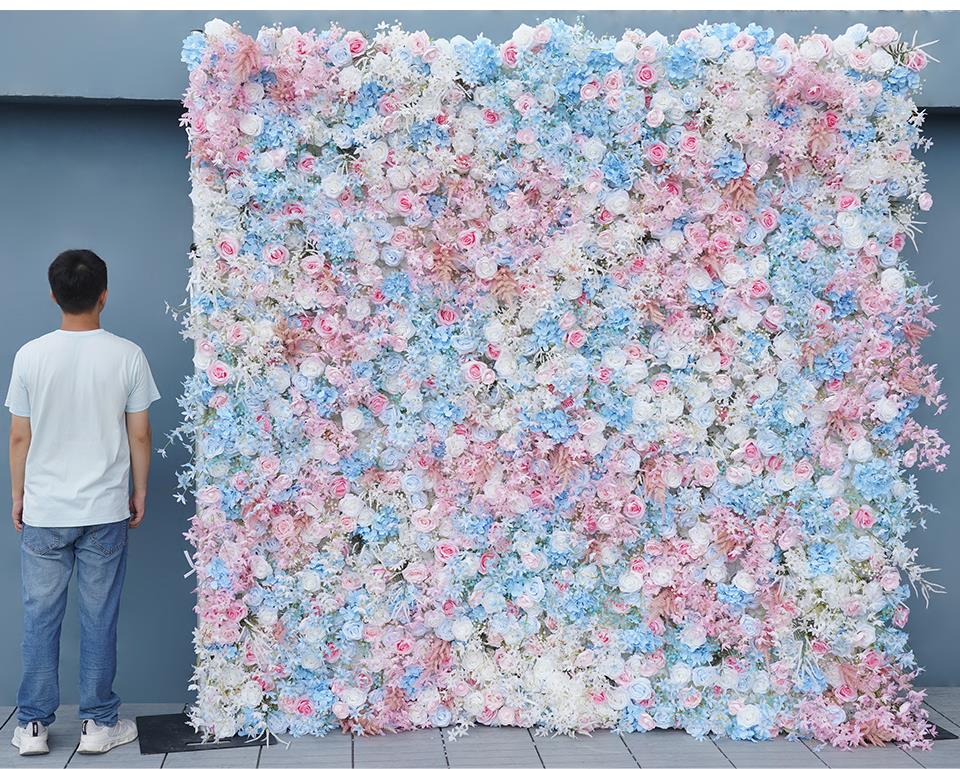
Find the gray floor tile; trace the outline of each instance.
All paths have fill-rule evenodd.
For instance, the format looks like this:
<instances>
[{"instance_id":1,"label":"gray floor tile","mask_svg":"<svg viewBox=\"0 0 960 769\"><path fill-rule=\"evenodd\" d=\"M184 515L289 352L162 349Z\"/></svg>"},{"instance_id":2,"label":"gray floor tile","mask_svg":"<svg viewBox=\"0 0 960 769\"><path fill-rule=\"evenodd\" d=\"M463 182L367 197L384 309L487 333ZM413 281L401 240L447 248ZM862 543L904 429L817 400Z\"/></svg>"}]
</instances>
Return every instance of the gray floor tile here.
<instances>
[{"instance_id":1,"label":"gray floor tile","mask_svg":"<svg viewBox=\"0 0 960 769\"><path fill-rule=\"evenodd\" d=\"M443 740L439 729L420 729L416 730L386 735L354 737L353 744L353 765L358 768L369 769L376 767L410 767L436 769L446 769L447 763Z\"/></svg>"},{"instance_id":2,"label":"gray floor tile","mask_svg":"<svg viewBox=\"0 0 960 769\"><path fill-rule=\"evenodd\" d=\"M533 733L536 748L546 769L566 769L570 767L593 767L597 769L613 769L621 767L629 767L636 769L637 764L619 735L606 731L599 731L589 735L571 737L546 735Z\"/></svg>"},{"instance_id":3,"label":"gray floor tile","mask_svg":"<svg viewBox=\"0 0 960 769\"><path fill-rule=\"evenodd\" d=\"M181 767L203 769L256 769L260 751L260 747L241 747L198 751L171 753L167 754L163 765L164 769L171 767Z\"/></svg>"},{"instance_id":4,"label":"gray floor tile","mask_svg":"<svg viewBox=\"0 0 960 769\"><path fill-rule=\"evenodd\" d=\"M894 745L879 747L869 746L846 750L839 749L828 745L821 746L816 741L808 740L802 741L824 762L833 769L916 769L920 765L911 755Z\"/></svg>"},{"instance_id":5,"label":"gray floor tile","mask_svg":"<svg viewBox=\"0 0 960 769\"><path fill-rule=\"evenodd\" d=\"M954 769L960 766L960 740L943 740L941 741L934 741L932 749L928 751L904 749L904 752L923 766L932 769ZM957 734L960 730L956 724L932 708L928 707L931 722Z\"/></svg>"},{"instance_id":6,"label":"gray floor tile","mask_svg":"<svg viewBox=\"0 0 960 769\"><path fill-rule=\"evenodd\" d=\"M283 735L283 739L290 742L288 748L282 743L261 749L259 764L259 768L302 767L311 767L311 769L340 769L351 766L352 756L351 736L342 732L332 732L320 737L307 737L293 738Z\"/></svg>"},{"instance_id":7,"label":"gray floor tile","mask_svg":"<svg viewBox=\"0 0 960 769\"><path fill-rule=\"evenodd\" d=\"M651 768L686 767L702 769L711 769L715 767L723 767L729 769L731 765L716 745L709 739L699 740L681 730L658 730L642 733L624 733L622 738L635 759L643 769Z\"/></svg>"},{"instance_id":8,"label":"gray floor tile","mask_svg":"<svg viewBox=\"0 0 960 769\"><path fill-rule=\"evenodd\" d=\"M449 730L444 729L444 738L449 766L455 769L475 767L502 767L506 769L543 766L531 735L527 729L512 727L497 727L473 726L465 735L454 740L449 737Z\"/></svg>"},{"instance_id":9,"label":"gray floor tile","mask_svg":"<svg viewBox=\"0 0 960 769\"><path fill-rule=\"evenodd\" d=\"M731 763L739 769L748 769L752 767L809 767L820 769L828 765L799 740L789 740L781 737L773 740L752 742L727 739L718 739L714 741L716 745Z\"/></svg>"}]
</instances>

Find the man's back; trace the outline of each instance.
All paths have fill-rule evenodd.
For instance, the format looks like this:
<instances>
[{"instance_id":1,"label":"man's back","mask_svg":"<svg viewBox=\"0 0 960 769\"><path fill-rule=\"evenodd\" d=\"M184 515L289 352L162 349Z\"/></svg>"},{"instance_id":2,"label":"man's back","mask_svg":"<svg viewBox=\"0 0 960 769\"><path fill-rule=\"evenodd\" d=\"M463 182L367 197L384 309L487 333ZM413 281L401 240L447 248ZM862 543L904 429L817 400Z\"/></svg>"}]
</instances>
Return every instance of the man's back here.
<instances>
[{"instance_id":1,"label":"man's back","mask_svg":"<svg viewBox=\"0 0 960 769\"><path fill-rule=\"evenodd\" d=\"M125 422L125 412L143 411L159 396L144 354L136 344L101 328L85 331L56 330L24 344L16 355L6 404L15 415L29 417L32 436L26 465L23 513L23 521L34 526L80 526L124 520L128 515L130 453Z\"/></svg>"}]
</instances>

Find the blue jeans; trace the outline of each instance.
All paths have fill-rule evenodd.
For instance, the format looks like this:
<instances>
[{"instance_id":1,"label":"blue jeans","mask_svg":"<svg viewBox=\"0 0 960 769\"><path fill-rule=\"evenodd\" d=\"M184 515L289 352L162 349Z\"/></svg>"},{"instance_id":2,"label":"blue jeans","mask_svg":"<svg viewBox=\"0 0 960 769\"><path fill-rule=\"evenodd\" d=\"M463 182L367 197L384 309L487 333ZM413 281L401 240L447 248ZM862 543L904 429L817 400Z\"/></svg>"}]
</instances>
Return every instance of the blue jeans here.
<instances>
[{"instance_id":1,"label":"blue jeans","mask_svg":"<svg viewBox=\"0 0 960 769\"><path fill-rule=\"evenodd\" d=\"M91 719L101 725L113 725L117 721L120 699L112 690L116 669L117 618L126 565L128 521L78 527L35 527L24 524L21 539L21 562L24 629L22 648L22 679L17 698L17 716L21 725L36 720L47 726L53 722L60 698L58 669L61 626L67 602L67 590L76 561L80 615L79 714L81 719Z\"/></svg>"}]
</instances>

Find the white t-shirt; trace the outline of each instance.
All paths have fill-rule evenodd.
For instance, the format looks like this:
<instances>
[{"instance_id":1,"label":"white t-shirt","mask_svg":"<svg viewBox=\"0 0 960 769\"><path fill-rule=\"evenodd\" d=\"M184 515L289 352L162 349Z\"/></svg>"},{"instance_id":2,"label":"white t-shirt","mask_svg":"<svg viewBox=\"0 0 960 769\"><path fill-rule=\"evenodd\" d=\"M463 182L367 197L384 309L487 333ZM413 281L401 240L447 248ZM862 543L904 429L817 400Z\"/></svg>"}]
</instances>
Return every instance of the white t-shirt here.
<instances>
[{"instance_id":1,"label":"white t-shirt","mask_svg":"<svg viewBox=\"0 0 960 769\"><path fill-rule=\"evenodd\" d=\"M23 519L28 525L40 527L63 527L92 525L125 520L129 515L129 485L130 455L124 413L142 411L160 397L143 351L135 343L101 329L85 331L67 331L59 329L27 342L17 351L5 404L13 414L30 418L32 436L26 460Z\"/></svg>"}]
</instances>

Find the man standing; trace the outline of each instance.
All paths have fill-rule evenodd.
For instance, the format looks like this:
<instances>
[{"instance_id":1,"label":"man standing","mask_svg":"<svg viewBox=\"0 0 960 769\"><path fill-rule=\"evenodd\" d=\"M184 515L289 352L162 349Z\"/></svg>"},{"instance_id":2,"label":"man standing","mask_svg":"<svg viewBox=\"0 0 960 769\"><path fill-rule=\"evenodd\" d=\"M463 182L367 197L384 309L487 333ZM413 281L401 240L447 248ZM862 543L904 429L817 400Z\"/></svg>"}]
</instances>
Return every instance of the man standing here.
<instances>
[{"instance_id":1,"label":"man standing","mask_svg":"<svg viewBox=\"0 0 960 769\"><path fill-rule=\"evenodd\" d=\"M59 705L59 641L70 579L76 563L81 626L79 680L81 731L78 753L102 753L138 737L133 721L118 719L119 698L112 690L116 669L117 620L127 554L127 529L139 526L144 516L151 443L148 407L159 395L144 353L136 344L100 328L100 315L107 297L107 264L90 250L67 250L55 258L48 270L51 295L63 313L60 328L23 344L16 355L5 405L11 410L10 455L13 525L20 534L24 631L22 647L22 680L17 697L18 724L12 741L22 755L48 753L47 730ZM132 466L133 491L128 490Z\"/></svg>"}]
</instances>

